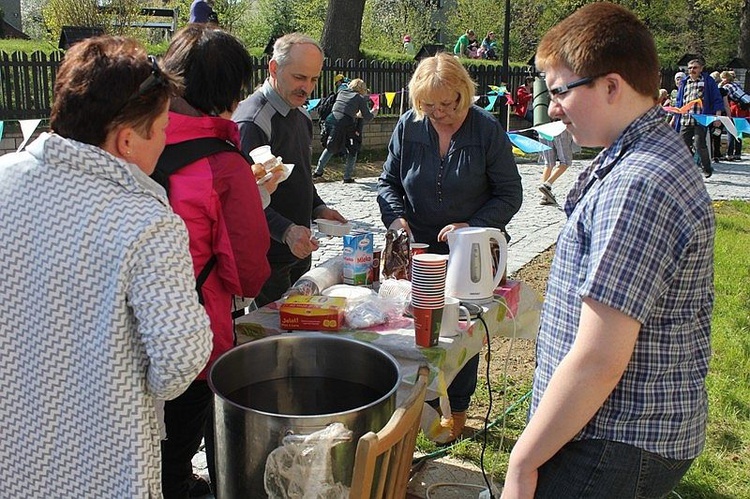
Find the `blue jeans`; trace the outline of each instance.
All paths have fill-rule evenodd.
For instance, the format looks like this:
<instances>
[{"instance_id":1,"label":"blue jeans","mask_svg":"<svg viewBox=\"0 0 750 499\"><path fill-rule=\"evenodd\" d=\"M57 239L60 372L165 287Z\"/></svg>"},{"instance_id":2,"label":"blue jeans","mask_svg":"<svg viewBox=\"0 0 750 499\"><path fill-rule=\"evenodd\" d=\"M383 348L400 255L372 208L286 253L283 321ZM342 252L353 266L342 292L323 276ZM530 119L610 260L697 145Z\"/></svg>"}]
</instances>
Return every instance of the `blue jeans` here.
<instances>
[{"instance_id":1,"label":"blue jeans","mask_svg":"<svg viewBox=\"0 0 750 499\"><path fill-rule=\"evenodd\" d=\"M354 168L358 154L356 153L347 153L345 162L344 179L351 179L353 174ZM333 156L328 149L325 149L319 158L317 166L313 172L317 175L322 175L325 167Z\"/></svg>"},{"instance_id":2,"label":"blue jeans","mask_svg":"<svg viewBox=\"0 0 750 499\"><path fill-rule=\"evenodd\" d=\"M685 460L669 459L624 443L605 440L582 440L568 443L540 468L537 489L535 499L561 499L570 498L646 499L667 497L677 485L692 463L693 459Z\"/></svg>"}]
</instances>

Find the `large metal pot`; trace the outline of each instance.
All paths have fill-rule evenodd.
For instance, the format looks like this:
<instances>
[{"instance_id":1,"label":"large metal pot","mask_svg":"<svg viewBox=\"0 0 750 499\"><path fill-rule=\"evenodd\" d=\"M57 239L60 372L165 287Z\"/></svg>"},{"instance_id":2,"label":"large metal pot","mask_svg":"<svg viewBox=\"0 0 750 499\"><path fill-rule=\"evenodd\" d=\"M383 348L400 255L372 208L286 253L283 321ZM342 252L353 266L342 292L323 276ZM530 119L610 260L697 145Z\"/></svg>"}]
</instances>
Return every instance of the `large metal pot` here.
<instances>
[{"instance_id":1,"label":"large metal pot","mask_svg":"<svg viewBox=\"0 0 750 499\"><path fill-rule=\"evenodd\" d=\"M333 422L343 423L352 433L352 439L332 448L333 476L337 482L350 486L357 441L363 434L383 428L395 409L396 393L400 380L398 364L391 355L369 344L345 338L317 333L299 333L275 336L243 344L226 353L215 362L210 371L208 381L215 395L215 417L217 497L223 499L267 497L264 487L264 473L267 456L281 444L281 439L290 434L308 435L325 428ZM349 394L358 397L364 390L372 400L364 400L362 406L327 414L311 410L300 416L296 403L279 390L266 393L261 397L248 396L244 399L236 397L248 385L294 381L298 378L325 378L335 383L350 382L362 385L367 389ZM308 392L303 397L308 405L318 398L332 399L327 392L314 395ZM348 395L337 389L335 400ZM269 406L279 409L268 411Z\"/></svg>"}]
</instances>

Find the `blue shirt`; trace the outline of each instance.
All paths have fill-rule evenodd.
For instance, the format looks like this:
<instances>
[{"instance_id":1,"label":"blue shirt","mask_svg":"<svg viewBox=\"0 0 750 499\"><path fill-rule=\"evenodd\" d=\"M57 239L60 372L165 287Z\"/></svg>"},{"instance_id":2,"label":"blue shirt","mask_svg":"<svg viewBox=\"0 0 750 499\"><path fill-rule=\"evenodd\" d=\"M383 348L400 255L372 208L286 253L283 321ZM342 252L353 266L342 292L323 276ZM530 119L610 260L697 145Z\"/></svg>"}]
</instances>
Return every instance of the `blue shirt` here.
<instances>
[{"instance_id":1,"label":"blue shirt","mask_svg":"<svg viewBox=\"0 0 750 499\"><path fill-rule=\"evenodd\" d=\"M656 106L630 124L614 144L601 152L579 178L564 204L568 220L559 236L540 324L531 413L536 409L554 371L571 348L576 337L583 298L588 297L636 319L642 325L629 363L617 386L575 439L605 439L626 443L669 458L686 460L698 456L704 445L707 414L705 383L710 354L710 325L713 302L713 247L715 224L712 205L699 172L679 136L664 123L664 112Z\"/></svg>"}]
</instances>

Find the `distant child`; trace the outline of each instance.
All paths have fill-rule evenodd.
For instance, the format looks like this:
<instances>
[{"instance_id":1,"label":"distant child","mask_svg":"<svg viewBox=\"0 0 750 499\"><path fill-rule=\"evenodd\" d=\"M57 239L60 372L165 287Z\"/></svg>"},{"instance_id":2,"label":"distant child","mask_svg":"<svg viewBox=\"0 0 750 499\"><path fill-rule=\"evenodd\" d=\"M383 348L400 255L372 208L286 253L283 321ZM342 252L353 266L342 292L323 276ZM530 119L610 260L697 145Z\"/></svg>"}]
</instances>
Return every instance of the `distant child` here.
<instances>
[{"instance_id":1,"label":"distant child","mask_svg":"<svg viewBox=\"0 0 750 499\"><path fill-rule=\"evenodd\" d=\"M411 38L408 34L403 37L403 47L406 54L411 57L415 57L416 51Z\"/></svg>"}]
</instances>

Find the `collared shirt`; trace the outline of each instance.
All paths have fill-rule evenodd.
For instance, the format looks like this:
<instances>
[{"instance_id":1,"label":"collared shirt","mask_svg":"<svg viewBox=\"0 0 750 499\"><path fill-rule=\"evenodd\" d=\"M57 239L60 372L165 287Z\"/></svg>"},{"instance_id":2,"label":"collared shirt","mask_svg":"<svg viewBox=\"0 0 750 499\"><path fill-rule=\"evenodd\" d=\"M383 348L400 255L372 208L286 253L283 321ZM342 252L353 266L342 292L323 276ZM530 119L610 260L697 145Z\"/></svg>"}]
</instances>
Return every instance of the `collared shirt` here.
<instances>
[{"instance_id":1,"label":"collared shirt","mask_svg":"<svg viewBox=\"0 0 750 499\"><path fill-rule=\"evenodd\" d=\"M685 82L684 104L697 99L702 99L703 97L705 82L702 76L697 80L688 77ZM682 119L683 126L695 124L695 120L690 114L686 114ZM690 113L695 114L700 114L702 111L702 105L696 104L691 108Z\"/></svg>"},{"instance_id":2,"label":"collared shirt","mask_svg":"<svg viewBox=\"0 0 750 499\"><path fill-rule=\"evenodd\" d=\"M588 297L636 319L642 324L629 364L614 390L575 439L604 439L622 442L674 459L696 458L704 446L707 411L705 382L710 354L710 323L713 304L713 245L715 225L712 205L699 172L679 136L664 123L664 112L656 106L628 126L616 142L602 152L580 176L565 203L568 220L559 237L548 284L537 344L537 358L531 412L535 411L555 369L571 349L577 335L583 297Z\"/></svg>"}]
</instances>

